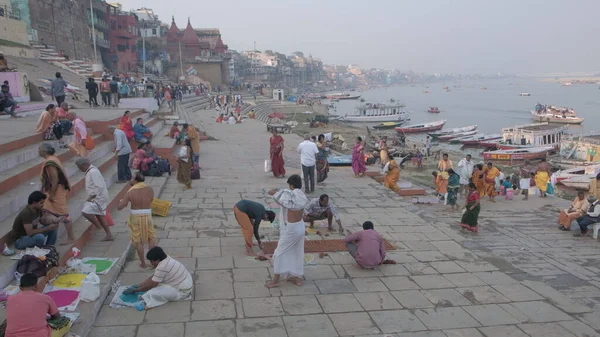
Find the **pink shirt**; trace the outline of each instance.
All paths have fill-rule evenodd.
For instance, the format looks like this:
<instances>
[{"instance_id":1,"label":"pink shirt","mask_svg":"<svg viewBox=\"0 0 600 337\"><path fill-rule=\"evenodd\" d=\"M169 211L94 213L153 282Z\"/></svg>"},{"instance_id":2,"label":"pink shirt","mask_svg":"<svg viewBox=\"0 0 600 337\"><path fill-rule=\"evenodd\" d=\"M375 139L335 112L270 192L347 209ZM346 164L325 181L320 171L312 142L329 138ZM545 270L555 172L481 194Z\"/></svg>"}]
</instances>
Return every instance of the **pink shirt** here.
<instances>
[{"instance_id":1,"label":"pink shirt","mask_svg":"<svg viewBox=\"0 0 600 337\"><path fill-rule=\"evenodd\" d=\"M367 268L374 267L380 264L385 258L386 252L383 239L380 234L373 230L363 230L346 236L344 240L347 243L355 243L358 247L355 259L358 264Z\"/></svg>"},{"instance_id":2,"label":"pink shirt","mask_svg":"<svg viewBox=\"0 0 600 337\"><path fill-rule=\"evenodd\" d=\"M33 291L21 291L23 292L10 296L7 301L6 317L7 321L7 325L5 337L49 337L52 331L46 322L46 314L53 315L57 314L59 311L53 299L47 295Z\"/></svg>"}]
</instances>

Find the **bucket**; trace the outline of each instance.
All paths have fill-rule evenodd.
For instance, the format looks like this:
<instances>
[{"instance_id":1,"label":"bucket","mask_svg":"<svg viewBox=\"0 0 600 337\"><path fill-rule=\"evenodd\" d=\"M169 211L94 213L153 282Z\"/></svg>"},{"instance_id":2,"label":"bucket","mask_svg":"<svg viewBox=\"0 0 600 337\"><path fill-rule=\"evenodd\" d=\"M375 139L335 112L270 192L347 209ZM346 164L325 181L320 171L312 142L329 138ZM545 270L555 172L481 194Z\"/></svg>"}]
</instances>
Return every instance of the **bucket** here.
<instances>
[{"instance_id":1,"label":"bucket","mask_svg":"<svg viewBox=\"0 0 600 337\"><path fill-rule=\"evenodd\" d=\"M507 189L506 192L505 199L508 200L512 200L514 195L514 190L512 189Z\"/></svg>"}]
</instances>

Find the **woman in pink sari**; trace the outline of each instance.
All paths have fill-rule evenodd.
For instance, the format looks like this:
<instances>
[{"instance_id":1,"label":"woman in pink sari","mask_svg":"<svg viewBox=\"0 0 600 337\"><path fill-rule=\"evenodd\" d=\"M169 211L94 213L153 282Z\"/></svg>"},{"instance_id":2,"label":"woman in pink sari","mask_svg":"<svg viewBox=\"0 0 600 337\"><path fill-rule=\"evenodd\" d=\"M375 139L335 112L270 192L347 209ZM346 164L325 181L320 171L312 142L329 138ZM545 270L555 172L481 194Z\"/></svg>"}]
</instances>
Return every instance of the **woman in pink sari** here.
<instances>
[{"instance_id":1,"label":"woman in pink sari","mask_svg":"<svg viewBox=\"0 0 600 337\"><path fill-rule=\"evenodd\" d=\"M125 112L120 122L119 129L121 129L125 133L128 140L131 140L134 136L132 121L130 117L130 111L125 111Z\"/></svg>"},{"instance_id":2,"label":"woman in pink sari","mask_svg":"<svg viewBox=\"0 0 600 337\"><path fill-rule=\"evenodd\" d=\"M75 135L73 142L69 145L70 149L74 152L79 156L88 158L88 151L84 145L85 140L88 136L87 131L87 127L84 121L78 116L73 112L69 113L70 118L73 118L73 127Z\"/></svg>"},{"instance_id":3,"label":"woman in pink sari","mask_svg":"<svg viewBox=\"0 0 600 337\"><path fill-rule=\"evenodd\" d=\"M364 154L364 146L362 142L362 138L357 136L356 143L353 148L352 159L352 168L356 177L363 176L366 169Z\"/></svg>"},{"instance_id":4,"label":"woman in pink sari","mask_svg":"<svg viewBox=\"0 0 600 337\"><path fill-rule=\"evenodd\" d=\"M270 156L272 168L273 175L277 178L281 177L281 178L285 177L286 172L284 166L283 152L284 144L284 138L275 131L273 131L270 140Z\"/></svg>"}]
</instances>

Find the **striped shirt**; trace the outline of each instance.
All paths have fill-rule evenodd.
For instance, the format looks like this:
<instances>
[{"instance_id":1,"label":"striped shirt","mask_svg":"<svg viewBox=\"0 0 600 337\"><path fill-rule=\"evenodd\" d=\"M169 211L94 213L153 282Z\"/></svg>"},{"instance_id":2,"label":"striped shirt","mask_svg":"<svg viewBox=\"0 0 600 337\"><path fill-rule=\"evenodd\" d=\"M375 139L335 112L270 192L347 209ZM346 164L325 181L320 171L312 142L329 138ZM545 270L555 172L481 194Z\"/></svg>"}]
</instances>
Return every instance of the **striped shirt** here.
<instances>
[{"instance_id":1,"label":"striped shirt","mask_svg":"<svg viewBox=\"0 0 600 337\"><path fill-rule=\"evenodd\" d=\"M193 283L191 275L185 267L185 266L178 261L169 256L160 262L157 266L154 273L152 280L155 282L171 286L177 289L187 288Z\"/></svg>"}]
</instances>

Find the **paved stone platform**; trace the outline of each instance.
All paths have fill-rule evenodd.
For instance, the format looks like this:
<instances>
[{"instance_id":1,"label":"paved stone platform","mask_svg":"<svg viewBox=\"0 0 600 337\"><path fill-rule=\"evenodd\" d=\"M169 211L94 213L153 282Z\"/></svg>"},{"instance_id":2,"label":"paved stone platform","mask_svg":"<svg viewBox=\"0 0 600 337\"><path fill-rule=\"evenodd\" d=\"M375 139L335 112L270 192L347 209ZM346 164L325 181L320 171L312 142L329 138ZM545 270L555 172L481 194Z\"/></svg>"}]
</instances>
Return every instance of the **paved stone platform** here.
<instances>
[{"instance_id":1,"label":"paved stone platform","mask_svg":"<svg viewBox=\"0 0 600 337\"><path fill-rule=\"evenodd\" d=\"M169 180L160 198L173 201L170 216L158 222L159 245L187 266L194 276L195 286L193 301L173 303L145 312L103 307L89 336L149 337L156 336L189 337L314 337L318 336L465 337L567 337L600 337L600 286L599 243L589 238L573 238L571 234L556 230L557 207L565 207L569 202L555 198L490 202L483 200L479 234L463 233L457 225L461 214L445 212L443 205L413 205L408 197L399 197L370 178L353 178L350 168L332 168L329 177L311 197L326 193L338 207L345 227L356 229L363 221L372 220L376 229L399 248L388 255L399 264L382 266L374 270L360 270L352 266L353 260L346 252L331 253L324 257L307 256L304 286L282 284L279 288L268 289L263 286L272 275L270 261L257 261L244 256L243 238L233 215L232 206L242 198L267 202L266 191L275 187L285 187L285 181L264 173L263 166L269 152L264 124L251 120L235 125L215 124L215 111L202 111L192 115L201 128L219 140L201 142L202 180L194 181L192 190L184 191L174 177ZM295 149L300 140L296 135L284 135L287 174L299 173L299 159ZM138 270L137 261L130 261L119 278L122 284L138 283L150 275L150 271ZM266 226L260 231L272 240L272 231Z\"/></svg>"}]
</instances>

